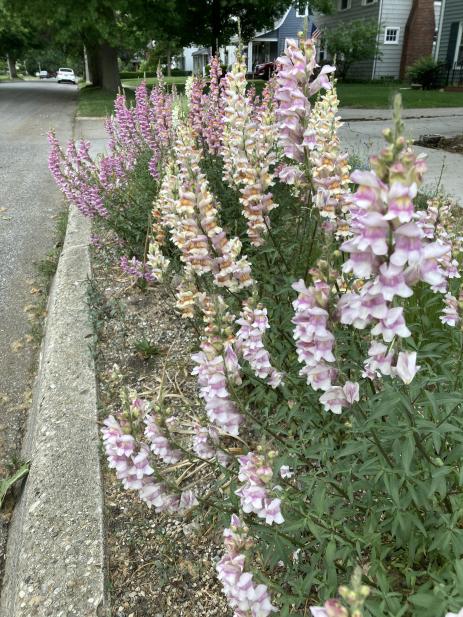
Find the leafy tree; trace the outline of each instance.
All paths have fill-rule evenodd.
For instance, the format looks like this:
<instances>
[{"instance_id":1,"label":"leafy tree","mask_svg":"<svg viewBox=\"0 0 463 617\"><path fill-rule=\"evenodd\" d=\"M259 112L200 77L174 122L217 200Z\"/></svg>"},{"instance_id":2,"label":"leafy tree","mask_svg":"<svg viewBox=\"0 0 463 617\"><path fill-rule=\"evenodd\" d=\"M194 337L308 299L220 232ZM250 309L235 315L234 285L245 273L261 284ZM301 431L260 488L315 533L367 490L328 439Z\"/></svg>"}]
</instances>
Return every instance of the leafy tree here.
<instances>
[{"instance_id":1,"label":"leafy tree","mask_svg":"<svg viewBox=\"0 0 463 617\"><path fill-rule=\"evenodd\" d=\"M331 57L336 57L337 70L337 74L341 80L345 79L351 66L356 62L374 58L378 52L378 23L374 20L355 20L346 24L344 23L334 28L326 28L323 33L324 38L327 50Z\"/></svg>"},{"instance_id":2,"label":"leafy tree","mask_svg":"<svg viewBox=\"0 0 463 617\"><path fill-rule=\"evenodd\" d=\"M195 0L195 2L185 2L181 0L176 0L176 6L183 18L181 22L185 32L189 32L190 43L204 44L211 47L214 53L218 45L228 43L231 37L237 33L237 20L239 17L243 41L249 40L257 31L267 28L273 28L274 21L285 12L288 7L293 4L295 0ZM333 0L311 0L310 5L313 10L317 10L327 13L331 12L333 5Z\"/></svg>"},{"instance_id":3,"label":"leafy tree","mask_svg":"<svg viewBox=\"0 0 463 617\"><path fill-rule=\"evenodd\" d=\"M17 76L16 71L16 61L30 43L32 36L30 29L24 25L25 22L1 0L0 1L0 56L5 56L7 60L10 77L13 78Z\"/></svg>"},{"instance_id":4,"label":"leafy tree","mask_svg":"<svg viewBox=\"0 0 463 617\"><path fill-rule=\"evenodd\" d=\"M75 70L76 74L83 75L83 60L82 47L80 46L75 49L69 47L51 47L47 46L43 49L30 49L23 53L21 58L28 74L33 75L41 68L50 71L57 71L59 67L70 66Z\"/></svg>"}]
</instances>

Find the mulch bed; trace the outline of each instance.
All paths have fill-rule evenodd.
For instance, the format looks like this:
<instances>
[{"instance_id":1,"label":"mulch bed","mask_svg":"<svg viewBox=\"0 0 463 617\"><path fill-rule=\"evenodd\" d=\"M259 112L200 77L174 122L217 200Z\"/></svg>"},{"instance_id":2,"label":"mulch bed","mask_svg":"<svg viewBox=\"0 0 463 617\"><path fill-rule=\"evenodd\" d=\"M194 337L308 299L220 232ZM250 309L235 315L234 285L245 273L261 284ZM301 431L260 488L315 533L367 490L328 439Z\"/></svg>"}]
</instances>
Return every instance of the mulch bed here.
<instances>
[{"instance_id":1,"label":"mulch bed","mask_svg":"<svg viewBox=\"0 0 463 617\"><path fill-rule=\"evenodd\" d=\"M135 492L125 490L108 467L102 452L110 594L113 617L227 617L231 614L216 578L215 564L222 552L222 538L209 517L190 516L179 518L156 513L138 498ZM93 279L89 296L90 310L98 337L92 350L95 356L99 389L100 420L119 409L119 388L111 378L114 364L118 365L124 377L124 385L136 389L139 395L148 399L155 394L162 376L179 395L172 403L174 416L187 413L182 405L182 397L187 397L190 408L200 404L197 397L195 379L191 377L190 356L196 345L193 331L175 314L173 297L159 286L141 290L122 274L112 250L107 246L93 252Z\"/></svg>"},{"instance_id":2,"label":"mulch bed","mask_svg":"<svg viewBox=\"0 0 463 617\"><path fill-rule=\"evenodd\" d=\"M444 150L453 153L463 154L463 135L459 135L454 137L449 138L438 135L424 135L414 142L414 143L421 146L431 148Z\"/></svg>"}]
</instances>

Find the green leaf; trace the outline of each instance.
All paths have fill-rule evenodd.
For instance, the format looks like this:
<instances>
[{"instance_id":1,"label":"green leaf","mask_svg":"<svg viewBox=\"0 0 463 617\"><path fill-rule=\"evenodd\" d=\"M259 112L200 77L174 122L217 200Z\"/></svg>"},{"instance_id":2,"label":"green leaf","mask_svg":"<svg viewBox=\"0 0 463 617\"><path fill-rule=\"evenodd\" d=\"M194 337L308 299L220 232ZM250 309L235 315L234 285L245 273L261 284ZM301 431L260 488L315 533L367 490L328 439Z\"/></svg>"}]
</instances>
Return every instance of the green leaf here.
<instances>
[{"instance_id":1,"label":"green leaf","mask_svg":"<svg viewBox=\"0 0 463 617\"><path fill-rule=\"evenodd\" d=\"M29 471L30 463L26 462L11 476L7 478L0 481L0 508L1 508L5 497L8 491L14 484L27 475Z\"/></svg>"}]
</instances>

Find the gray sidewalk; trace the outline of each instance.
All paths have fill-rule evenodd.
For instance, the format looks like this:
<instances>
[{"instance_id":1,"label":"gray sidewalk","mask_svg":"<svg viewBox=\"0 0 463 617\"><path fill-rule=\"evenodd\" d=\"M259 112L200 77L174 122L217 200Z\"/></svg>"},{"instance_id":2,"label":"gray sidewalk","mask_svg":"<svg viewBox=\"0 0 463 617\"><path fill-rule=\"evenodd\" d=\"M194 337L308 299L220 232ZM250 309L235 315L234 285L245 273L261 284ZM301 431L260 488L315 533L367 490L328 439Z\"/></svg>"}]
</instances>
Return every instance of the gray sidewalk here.
<instances>
[{"instance_id":1,"label":"gray sidewalk","mask_svg":"<svg viewBox=\"0 0 463 617\"><path fill-rule=\"evenodd\" d=\"M392 110L357 110L344 108L340 110L340 115L345 125L340 129L340 136L343 144L350 153L359 157L362 163L366 163L370 155L379 151L385 143L381 133L384 128L391 126L392 120ZM414 146L417 152L426 154L427 158L428 170L425 176L423 188L430 192L434 192L439 183L443 192L455 198L463 205L463 155L440 150ZM424 134L438 134L448 137L463 134L463 108L406 110L403 115L405 122L405 137L415 140Z\"/></svg>"},{"instance_id":2,"label":"gray sidewalk","mask_svg":"<svg viewBox=\"0 0 463 617\"><path fill-rule=\"evenodd\" d=\"M402 115L404 119L437 118L461 118L460 123L460 128L462 128L463 120L463 107L458 108L416 108L404 109ZM356 121L387 120L391 118L391 110L385 109L359 109L346 107L340 109L340 114L344 120Z\"/></svg>"}]
</instances>

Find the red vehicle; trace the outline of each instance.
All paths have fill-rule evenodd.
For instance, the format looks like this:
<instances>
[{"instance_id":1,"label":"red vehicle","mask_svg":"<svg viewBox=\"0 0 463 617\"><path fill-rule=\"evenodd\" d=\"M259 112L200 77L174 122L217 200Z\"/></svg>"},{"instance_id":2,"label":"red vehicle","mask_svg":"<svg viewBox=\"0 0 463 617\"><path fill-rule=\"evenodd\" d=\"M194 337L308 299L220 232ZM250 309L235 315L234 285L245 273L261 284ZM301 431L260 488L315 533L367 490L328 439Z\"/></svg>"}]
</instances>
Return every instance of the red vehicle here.
<instances>
[{"instance_id":1,"label":"red vehicle","mask_svg":"<svg viewBox=\"0 0 463 617\"><path fill-rule=\"evenodd\" d=\"M276 64L273 60L265 63L257 64L254 70L254 77L261 78L267 80L272 76L276 69Z\"/></svg>"}]
</instances>

